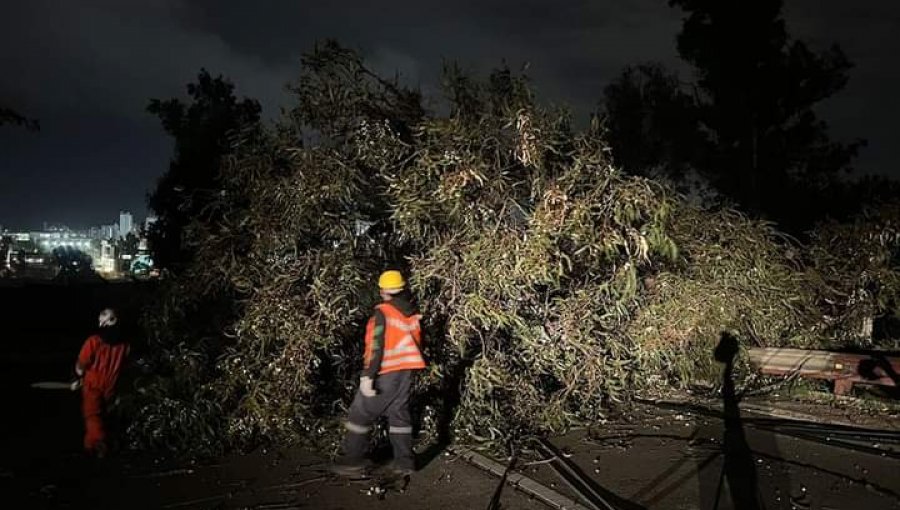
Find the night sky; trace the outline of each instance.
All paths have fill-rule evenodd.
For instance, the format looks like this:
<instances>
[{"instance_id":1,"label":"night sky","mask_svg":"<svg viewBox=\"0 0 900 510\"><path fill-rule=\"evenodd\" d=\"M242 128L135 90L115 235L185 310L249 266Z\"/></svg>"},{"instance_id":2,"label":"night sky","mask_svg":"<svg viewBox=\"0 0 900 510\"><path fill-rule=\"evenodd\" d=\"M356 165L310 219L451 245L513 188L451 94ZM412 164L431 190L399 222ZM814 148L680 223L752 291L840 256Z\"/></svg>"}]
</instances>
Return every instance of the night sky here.
<instances>
[{"instance_id":1,"label":"night sky","mask_svg":"<svg viewBox=\"0 0 900 510\"><path fill-rule=\"evenodd\" d=\"M298 75L299 57L319 39L332 37L364 54L373 68L392 75L398 70L405 81L433 96L442 59L454 59L473 70L486 70L506 60L514 68L530 62L529 72L543 100L570 106L582 119L596 107L604 86L628 64L657 60L685 72L677 57L674 38L680 27L681 11L667 7L667 0L554 1L518 0L305 2L297 0L249 2L230 0L75 1L23 0L5 3L0 21L0 104L41 121L40 133L6 126L0 128L0 225L29 229L46 221L78 227L115 221L119 209L131 209L141 220L146 213L144 196L167 166L173 146L154 117L144 112L149 98L184 97L185 84L194 79L201 66L232 79L239 93L261 100L266 118L274 118L288 99L282 87ZM820 109L837 139L866 138L870 142L856 165L860 172L899 176L900 142L895 134L900 112L900 65L900 1L787 0L788 31L820 50L838 42L855 65L848 87Z\"/></svg>"}]
</instances>

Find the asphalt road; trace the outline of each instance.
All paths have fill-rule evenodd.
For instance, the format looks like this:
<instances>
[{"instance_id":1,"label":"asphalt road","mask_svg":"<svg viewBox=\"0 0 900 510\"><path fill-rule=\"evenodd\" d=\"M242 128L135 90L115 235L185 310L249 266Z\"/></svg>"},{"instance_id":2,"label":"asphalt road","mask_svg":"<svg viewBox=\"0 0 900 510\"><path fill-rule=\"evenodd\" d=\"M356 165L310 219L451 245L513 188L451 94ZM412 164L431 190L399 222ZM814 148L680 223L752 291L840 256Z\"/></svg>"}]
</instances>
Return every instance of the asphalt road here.
<instances>
[{"instance_id":1,"label":"asphalt road","mask_svg":"<svg viewBox=\"0 0 900 510\"><path fill-rule=\"evenodd\" d=\"M325 457L297 448L212 459L200 464L174 463L146 454L124 454L96 463L80 456L81 425L77 393L30 389L31 381L67 379L73 358L98 309L110 302L135 302L128 287L100 286L83 291L29 289L0 295L3 349L0 353L0 388L5 398L0 445L0 489L4 508L158 508L349 509L388 505L393 509L485 509L498 485L497 479L449 455L434 458L409 480L370 480L351 482L325 474ZM900 466L896 437L864 438L801 428L750 414L736 402L723 413L698 414L695 410L644 406L625 408L606 422L553 440L617 509L862 509L871 510L900 508ZM580 499L534 451L521 451L518 471L575 500ZM502 493L501 504L508 509L538 509L547 507L508 486Z\"/></svg>"}]
</instances>

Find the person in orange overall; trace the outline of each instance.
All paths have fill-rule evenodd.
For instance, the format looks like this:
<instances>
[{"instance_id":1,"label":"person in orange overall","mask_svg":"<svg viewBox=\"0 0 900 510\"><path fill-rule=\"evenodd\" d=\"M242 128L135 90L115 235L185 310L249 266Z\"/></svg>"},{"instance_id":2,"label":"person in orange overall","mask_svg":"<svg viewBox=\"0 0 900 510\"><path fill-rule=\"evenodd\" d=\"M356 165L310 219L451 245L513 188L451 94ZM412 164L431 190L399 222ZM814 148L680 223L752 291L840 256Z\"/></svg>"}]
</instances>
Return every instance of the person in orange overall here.
<instances>
[{"instance_id":1,"label":"person in orange overall","mask_svg":"<svg viewBox=\"0 0 900 510\"><path fill-rule=\"evenodd\" d=\"M115 397L115 386L126 358L130 350L130 346L122 340L116 314L113 309L104 309L99 316L99 328L96 334L89 337L82 346L76 364L75 369L82 391L82 411L85 423L84 449L87 453L102 457L107 453L106 432L104 424L106 409Z\"/></svg>"}]
</instances>

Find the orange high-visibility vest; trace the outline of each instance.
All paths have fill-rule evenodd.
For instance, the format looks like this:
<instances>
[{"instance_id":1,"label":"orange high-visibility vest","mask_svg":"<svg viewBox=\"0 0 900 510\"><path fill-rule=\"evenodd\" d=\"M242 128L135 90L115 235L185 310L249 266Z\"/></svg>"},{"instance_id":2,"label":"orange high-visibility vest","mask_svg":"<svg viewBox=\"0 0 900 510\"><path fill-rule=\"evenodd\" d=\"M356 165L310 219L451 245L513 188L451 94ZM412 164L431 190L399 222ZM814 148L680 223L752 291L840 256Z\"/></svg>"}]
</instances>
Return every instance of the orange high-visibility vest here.
<instances>
[{"instance_id":1,"label":"orange high-visibility vest","mask_svg":"<svg viewBox=\"0 0 900 510\"><path fill-rule=\"evenodd\" d=\"M383 303L376 306L377 310L381 311L385 318L384 345L384 351L380 368L379 375L401 370L411 370L424 369L426 365L421 352L421 331L419 322L421 315L417 314L409 317L405 316L396 308L388 303ZM372 355L372 345L374 338L375 318L371 317L367 323L365 338L365 367L368 368Z\"/></svg>"}]
</instances>

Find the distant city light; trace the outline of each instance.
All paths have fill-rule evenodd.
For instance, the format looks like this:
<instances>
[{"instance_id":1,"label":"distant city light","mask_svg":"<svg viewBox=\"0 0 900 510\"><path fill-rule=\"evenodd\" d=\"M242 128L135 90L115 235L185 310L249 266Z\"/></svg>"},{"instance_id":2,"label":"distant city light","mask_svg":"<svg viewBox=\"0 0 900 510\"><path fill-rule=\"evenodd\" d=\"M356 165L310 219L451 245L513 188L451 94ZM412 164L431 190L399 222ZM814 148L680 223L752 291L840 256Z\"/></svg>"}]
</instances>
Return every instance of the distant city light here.
<instances>
[{"instance_id":1,"label":"distant city light","mask_svg":"<svg viewBox=\"0 0 900 510\"><path fill-rule=\"evenodd\" d=\"M137 221L129 211L121 210L117 222L80 229L71 229L64 225L45 223L42 229L16 232L0 229L1 233L12 241L0 266L13 267L16 262L30 265L65 264L71 269L89 265L106 277L118 278L127 274L139 277L159 277L158 271L154 273L152 260L149 255L149 248L145 233L157 219L149 215L142 221ZM136 245L118 245L129 235L135 235ZM64 260L79 251L88 257L83 260Z\"/></svg>"}]
</instances>

